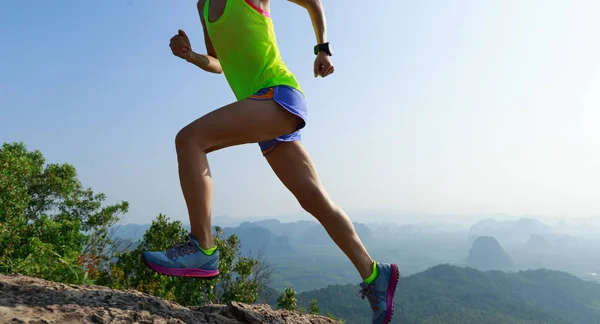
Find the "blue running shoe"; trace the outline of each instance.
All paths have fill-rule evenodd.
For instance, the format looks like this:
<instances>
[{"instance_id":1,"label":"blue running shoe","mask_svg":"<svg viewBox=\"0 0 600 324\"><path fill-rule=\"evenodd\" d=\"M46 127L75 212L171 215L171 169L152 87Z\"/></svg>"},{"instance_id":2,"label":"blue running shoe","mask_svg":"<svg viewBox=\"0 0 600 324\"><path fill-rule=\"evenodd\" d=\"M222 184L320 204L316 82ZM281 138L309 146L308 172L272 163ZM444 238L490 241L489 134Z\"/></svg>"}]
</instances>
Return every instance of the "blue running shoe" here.
<instances>
[{"instance_id":1,"label":"blue running shoe","mask_svg":"<svg viewBox=\"0 0 600 324\"><path fill-rule=\"evenodd\" d=\"M373 312L372 319L372 324L385 324L390 323L393 313L395 292L397 287L399 276L397 265L393 264L383 264L377 263L378 274L375 280L370 284L363 282L359 285L363 288L359 293L362 299L367 298L370 303L371 308Z\"/></svg>"},{"instance_id":2,"label":"blue running shoe","mask_svg":"<svg viewBox=\"0 0 600 324\"><path fill-rule=\"evenodd\" d=\"M216 278L219 274L218 266L219 262L219 253L217 249L212 255L207 255L201 250L197 241L188 235L188 241L180 244L176 244L171 248L165 251L144 251L142 254L142 260L148 267L157 272L166 275L175 276L196 277L206 279Z\"/></svg>"}]
</instances>

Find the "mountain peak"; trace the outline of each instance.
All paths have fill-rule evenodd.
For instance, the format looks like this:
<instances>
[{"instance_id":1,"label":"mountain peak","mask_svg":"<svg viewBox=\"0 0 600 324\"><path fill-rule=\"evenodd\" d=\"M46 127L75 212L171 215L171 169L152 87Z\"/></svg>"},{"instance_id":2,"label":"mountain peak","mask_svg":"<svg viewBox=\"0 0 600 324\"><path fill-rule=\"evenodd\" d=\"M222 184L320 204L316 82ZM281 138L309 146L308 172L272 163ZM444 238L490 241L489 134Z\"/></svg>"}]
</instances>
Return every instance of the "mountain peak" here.
<instances>
[{"instance_id":1,"label":"mountain peak","mask_svg":"<svg viewBox=\"0 0 600 324\"><path fill-rule=\"evenodd\" d=\"M493 236L478 236L473 243L467 259L467 266L482 270L508 270L514 268L514 263L510 255L504 251L499 242Z\"/></svg>"}]
</instances>

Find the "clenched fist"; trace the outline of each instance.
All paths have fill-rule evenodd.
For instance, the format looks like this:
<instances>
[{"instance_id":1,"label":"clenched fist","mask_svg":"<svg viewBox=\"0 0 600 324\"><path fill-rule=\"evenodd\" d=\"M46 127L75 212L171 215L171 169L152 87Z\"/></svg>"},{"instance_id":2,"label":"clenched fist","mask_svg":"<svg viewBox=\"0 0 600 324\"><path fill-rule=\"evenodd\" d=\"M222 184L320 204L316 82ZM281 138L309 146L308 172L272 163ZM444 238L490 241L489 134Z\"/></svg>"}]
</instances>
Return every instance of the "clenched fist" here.
<instances>
[{"instance_id":1,"label":"clenched fist","mask_svg":"<svg viewBox=\"0 0 600 324\"><path fill-rule=\"evenodd\" d=\"M330 58L327 54L323 52L319 52L315 60L314 65L314 76L316 77L318 76L325 77L334 72L334 70L335 70Z\"/></svg>"},{"instance_id":2,"label":"clenched fist","mask_svg":"<svg viewBox=\"0 0 600 324\"><path fill-rule=\"evenodd\" d=\"M170 39L170 43L169 45L173 54L174 55L188 61L192 58L192 50L189 38L183 30L179 30L177 34Z\"/></svg>"}]
</instances>

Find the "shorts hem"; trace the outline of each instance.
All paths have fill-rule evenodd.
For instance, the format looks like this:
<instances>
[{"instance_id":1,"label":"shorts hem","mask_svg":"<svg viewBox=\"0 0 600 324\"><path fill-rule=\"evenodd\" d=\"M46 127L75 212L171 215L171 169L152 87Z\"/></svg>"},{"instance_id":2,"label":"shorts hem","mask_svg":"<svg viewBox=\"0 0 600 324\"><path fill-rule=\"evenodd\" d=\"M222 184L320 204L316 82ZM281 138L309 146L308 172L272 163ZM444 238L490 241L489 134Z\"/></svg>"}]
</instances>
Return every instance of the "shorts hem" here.
<instances>
[{"instance_id":1,"label":"shorts hem","mask_svg":"<svg viewBox=\"0 0 600 324\"><path fill-rule=\"evenodd\" d=\"M307 104L303 93L292 87L285 85L273 85L275 86L266 87L260 90L247 99L262 101L267 100L272 100L274 101L285 110L301 119L301 121L293 132L276 138L258 143L264 156L271 153L279 142L290 142L302 139L300 131L307 125Z\"/></svg>"},{"instance_id":2,"label":"shorts hem","mask_svg":"<svg viewBox=\"0 0 600 324\"><path fill-rule=\"evenodd\" d=\"M268 148L264 149L261 148L261 152L263 156L264 157L273 152L281 142L286 142L288 143L297 141L301 142L301 138L294 138L292 139L276 139L272 140L273 142Z\"/></svg>"}]
</instances>

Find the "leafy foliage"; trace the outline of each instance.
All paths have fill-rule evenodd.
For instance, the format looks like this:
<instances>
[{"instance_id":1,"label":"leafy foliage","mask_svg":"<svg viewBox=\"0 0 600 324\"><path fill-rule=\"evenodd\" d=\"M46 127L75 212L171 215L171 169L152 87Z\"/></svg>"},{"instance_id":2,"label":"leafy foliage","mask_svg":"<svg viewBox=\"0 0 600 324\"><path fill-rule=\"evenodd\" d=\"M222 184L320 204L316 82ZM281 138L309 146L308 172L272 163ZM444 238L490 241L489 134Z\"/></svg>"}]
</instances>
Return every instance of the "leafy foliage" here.
<instances>
[{"instance_id":1,"label":"leafy foliage","mask_svg":"<svg viewBox=\"0 0 600 324\"><path fill-rule=\"evenodd\" d=\"M269 267L260 256L256 258L239 255L241 244L235 234L223 239L220 227L215 227L214 241L219 250L219 277L209 280L201 280L194 278L164 276L154 272L143 264L140 260L143 251L150 250L156 251L167 249L187 239L187 232L180 221L171 221L164 215L160 214L154 221L135 250L117 254L118 261L110 265L110 270L101 278L100 283L119 289L127 289L131 288L177 302L183 305L198 305L210 303L226 303L232 301L251 303L256 301L261 291L268 283L271 271Z\"/></svg>"},{"instance_id":2,"label":"leafy foliage","mask_svg":"<svg viewBox=\"0 0 600 324\"><path fill-rule=\"evenodd\" d=\"M141 262L141 253L145 250L163 250L187 238L187 232L179 221L171 222L162 214L156 218L135 250L129 251L116 247L124 241L112 239L121 215L128 211L128 202L104 206L105 195L96 193L79 182L75 168L69 164L45 164L45 160L40 151L28 151L23 143L5 143L0 151L0 252L0 273L19 273L65 283L96 283L120 289L135 289L172 300L184 305L195 305L236 301L251 303L259 298L268 299L272 291L268 286L272 271L261 256L239 256L241 242L235 234L223 239L220 227L215 228L215 243L220 251L220 277L206 281L189 278L166 277L153 272Z\"/></svg>"},{"instance_id":3,"label":"leafy foliage","mask_svg":"<svg viewBox=\"0 0 600 324\"><path fill-rule=\"evenodd\" d=\"M280 295L277 301L277 304L280 309L293 310L291 311L296 310L297 306L297 302L296 293L293 289L288 287L289 288L285 288L284 292Z\"/></svg>"},{"instance_id":4,"label":"leafy foliage","mask_svg":"<svg viewBox=\"0 0 600 324\"><path fill-rule=\"evenodd\" d=\"M318 315L320 314L320 308L316 299L312 299L309 304L308 308L308 312L311 314Z\"/></svg>"},{"instance_id":5,"label":"leafy foliage","mask_svg":"<svg viewBox=\"0 0 600 324\"><path fill-rule=\"evenodd\" d=\"M4 143L0 152L0 252L0 272L10 273L14 272L66 283L89 283L100 275L102 261L107 261L113 243L109 229L119 221L121 215L129 210L127 202L102 207L105 196L84 188L78 180L75 168L69 164L45 164L45 160L40 151L28 151L23 143Z\"/></svg>"}]
</instances>

